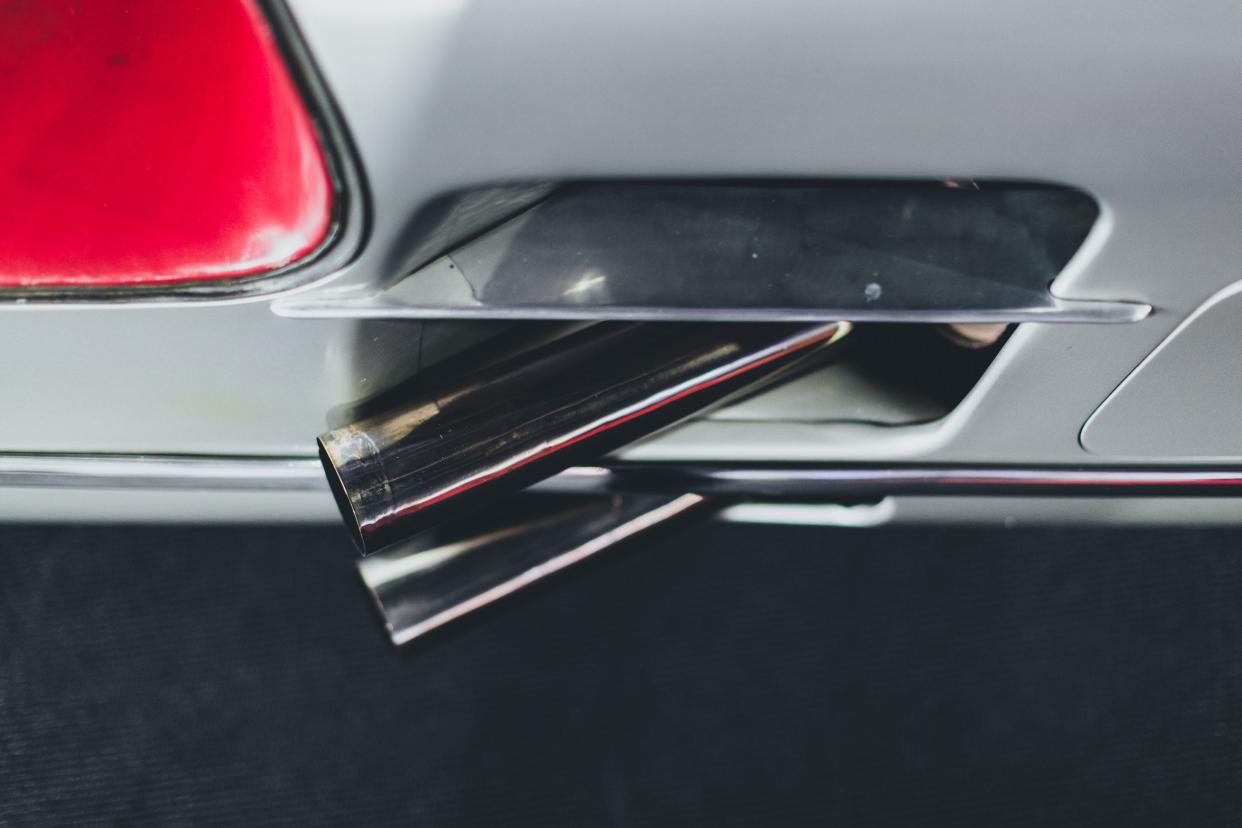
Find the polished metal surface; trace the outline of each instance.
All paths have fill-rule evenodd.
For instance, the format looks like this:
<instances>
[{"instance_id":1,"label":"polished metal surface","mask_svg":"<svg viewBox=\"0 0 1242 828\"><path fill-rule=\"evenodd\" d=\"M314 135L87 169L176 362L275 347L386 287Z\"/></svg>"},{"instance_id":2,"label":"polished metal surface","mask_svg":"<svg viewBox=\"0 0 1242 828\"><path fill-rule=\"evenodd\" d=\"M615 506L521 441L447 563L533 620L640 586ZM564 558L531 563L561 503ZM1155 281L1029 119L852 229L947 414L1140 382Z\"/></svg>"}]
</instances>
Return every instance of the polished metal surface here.
<instances>
[{"instance_id":1,"label":"polished metal surface","mask_svg":"<svg viewBox=\"0 0 1242 828\"><path fill-rule=\"evenodd\" d=\"M847 317L856 322L999 324L1028 322L1115 324L1139 322L1151 315L1152 307L1144 303L1117 301L1065 299L1050 295L1041 298L1040 303L1000 308L972 309L963 308L936 310L860 307L842 302L816 307L777 307L750 309L613 306L529 307L518 310L485 308L433 307L422 304L421 282L413 278L387 291L347 291L292 296L272 303L272 310L279 316L297 319L479 319L681 321L724 322L820 322ZM447 258L427 266L439 273L457 269Z\"/></svg>"},{"instance_id":2,"label":"polished metal surface","mask_svg":"<svg viewBox=\"0 0 1242 828\"><path fill-rule=\"evenodd\" d=\"M718 181L683 183L584 183L564 185L496 228L449 249L397 285L356 295L331 290L290 297L274 304L275 312L292 317L831 321L835 319L980 323L1027 321L1129 322L1144 318L1151 308L1143 303L1067 301L1053 296L1048 286L1083 243L1100 212L1091 198L1075 189L1024 184L987 184L975 182L837 183L786 182L743 184ZM459 212L445 209L438 225L428 220L422 232L433 237L453 235Z\"/></svg>"},{"instance_id":3,"label":"polished metal surface","mask_svg":"<svg viewBox=\"0 0 1242 828\"><path fill-rule=\"evenodd\" d=\"M473 516L447 525L357 562L359 572L375 600L394 644L403 645L453 620L480 609L602 551L673 520L700 511L707 501L698 495L688 494L679 496L618 496L580 499L521 498L483 516Z\"/></svg>"},{"instance_id":4,"label":"polished metal surface","mask_svg":"<svg viewBox=\"0 0 1242 828\"><path fill-rule=\"evenodd\" d=\"M326 486L320 464L313 458L170 456L59 454L0 454L0 487L100 488L130 490L269 491L290 492L323 490Z\"/></svg>"},{"instance_id":5,"label":"polished metal surface","mask_svg":"<svg viewBox=\"0 0 1242 828\"><path fill-rule=\"evenodd\" d=\"M655 493L684 486L683 490L734 497L788 500L900 494L1013 496L1024 493L1089 497L1148 497L1173 494L1200 497L1242 497L1242 469L1222 467L1082 466L1075 467L887 466L883 467L722 465L643 463L616 464L612 466L574 466L531 487L532 492L546 494ZM161 456L0 454L0 487L88 489L312 492L328 489L321 463L313 458L233 458Z\"/></svg>"},{"instance_id":6,"label":"polished metal surface","mask_svg":"<svg viewBox=\"0 0 1242 828\"><path fill-rule=\"evenodd\" d=\"M320 436L320 454L343 516L363 554L374 552L457 514L464 514L585 460L594 459L671 424L740 390L752 388L840 340L850 330L847 322L809 327L781 325L657 325L605 322L485 368L462 373L446 368L442 382L417 394L412 401Z\"/></svg>"},{"instance_id":7,"label":"polished metal surface","mask_svg":"<svg viewBox=\"0 0 1242 828\"><path fill-rule=\"evenodd\" d=\"M687 491L733 499L761 499L808 500L906 495L1038 495L1106 497L1181 496L1242 496L1242 471L1234 469L1193 468L1059 467L1038 468L990 467L832 467L636 463L570 469L541 485L543 491L565 493L612 492L662 492Z\"/></svg>"},{"instance_id":8,"label":"polished metal surface","mask_svg":"<svg viewBox=\"0 0 1242 828\"><path fill-rule=\"evenodd\" d=\"M761 525L822 526L846 528L870 528L884 525L893 520L897 510L893 499L886 497L876 502L851 505L827 503L741 502L725 507L716 517L724 522Z\"/></svg>"}]
</instances>

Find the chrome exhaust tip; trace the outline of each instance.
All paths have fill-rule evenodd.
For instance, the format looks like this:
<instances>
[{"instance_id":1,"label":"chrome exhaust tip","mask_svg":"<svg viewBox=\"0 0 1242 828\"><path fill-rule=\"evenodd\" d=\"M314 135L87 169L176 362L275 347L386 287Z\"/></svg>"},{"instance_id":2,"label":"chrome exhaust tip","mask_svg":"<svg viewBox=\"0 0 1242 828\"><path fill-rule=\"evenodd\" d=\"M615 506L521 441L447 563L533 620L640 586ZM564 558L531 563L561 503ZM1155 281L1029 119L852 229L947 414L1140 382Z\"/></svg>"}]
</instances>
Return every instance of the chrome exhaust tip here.
<instances>
[{"instance_id":1,"label":"chrome exhaust tip","mask_svg":"<svg viewBox=\"0 0 1242 828\"><path fill-rule=\"evenodd\" d=\"M521 496L480 520L455 521L371 556L359 559L356 566L382 617L393 645L404 646L443 626L486 607L604 551L696 515L710 512L707 499L687 493L679 496L635 495L571 498Z\"/></svg>"},{"instance_id":2,"label":"chrome exhaust tip","mask_svg":"<svg viewBox=\"0 0 1242 828\"><path fill-rule=\"evenodd\" d=\"M319 438L320 457L344 519L363 555L383 549L453 517L477 516L487 503L553 475L570 466L598 458L736 394L764 384L840 340L850 330L847 322L808 326L784 324L715 324L601 323L483 368L453 373L410 403L329 432Z\"/></svg>"}]
</instances>

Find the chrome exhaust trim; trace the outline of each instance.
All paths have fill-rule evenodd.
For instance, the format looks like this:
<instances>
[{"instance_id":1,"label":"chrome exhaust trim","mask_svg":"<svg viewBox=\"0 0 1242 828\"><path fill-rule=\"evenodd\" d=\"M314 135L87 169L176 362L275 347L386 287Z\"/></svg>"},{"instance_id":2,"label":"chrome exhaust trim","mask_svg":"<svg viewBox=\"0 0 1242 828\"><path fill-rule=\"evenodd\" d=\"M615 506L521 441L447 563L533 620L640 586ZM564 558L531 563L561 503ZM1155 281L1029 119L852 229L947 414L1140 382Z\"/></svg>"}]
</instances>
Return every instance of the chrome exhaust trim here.
<instances>
[{"instance_id":1,"label":"chrome exhaust trim","mask_svg":"<svg viewBox=\"0 0 1242 828\"><path fill-rule=\"evenodd\" d=\"M550 494L653 493L691 490L743 500L830 501L897 495L1045 496L1094 498L1159 497L1242 498L1242 467L1234 465L1181 464L1164 466L1138 465L919 465L907 463L879 466L822 462L814 464L667 462L627 462L601 466L575 466L533 486L531 492ZM167 455L41 454L0 453L0 488L42 488L84 490L148 491L316 493L328 490L321 462L311 457L263 457L241 458Z\"/></svg>"},{"instance_id":2,"label":"chrome exhaust trim","mask_svg":"<svg viewBox=\"0 0 1242 828\"><path fill-rule=\"evenodd\" d=\"M402 646L464 615L470 614L604 550L659 527L704 511L706 499L689 494L680 496L623 496L577 499L522 497L482 520L462 519L358 561L357 569L373 597L394 645Z\"/></svg>"},{"instance_id":3,"label":"chrome exhaust trim","mask_svg":"<svg viewBox=\"0 0 1242 828\"><path fill-rule=\"evenodd\" d=\"M1134 497L1242 497L1242 470L1234 468L1193 467L1019 466L934 466L792 465L633 462L613 464L607 467L575 467L537 485L531 491L550 494L667 493L687 491L738 501L834 502L891 496L1034 496L1111 498Z\"/></svg>"},{"instance_id":4,"label":"chrome exhaust trim","mask_svg":"<svg viewBox=\"0 0 1242 828\"><path fill-rule=\"evenodd\" d=\"M320 456L342 514L363 554L370 554L453 517L467 515L505 495L552 476L574 464L590 461L672 424L742 390L753 388L841 339L850 330L847 322L813 326L696 324L669 326L632 323L602 323L480 370L452 377L408 404L324 434L319 438Z\"/></svg>"}]
</instances>

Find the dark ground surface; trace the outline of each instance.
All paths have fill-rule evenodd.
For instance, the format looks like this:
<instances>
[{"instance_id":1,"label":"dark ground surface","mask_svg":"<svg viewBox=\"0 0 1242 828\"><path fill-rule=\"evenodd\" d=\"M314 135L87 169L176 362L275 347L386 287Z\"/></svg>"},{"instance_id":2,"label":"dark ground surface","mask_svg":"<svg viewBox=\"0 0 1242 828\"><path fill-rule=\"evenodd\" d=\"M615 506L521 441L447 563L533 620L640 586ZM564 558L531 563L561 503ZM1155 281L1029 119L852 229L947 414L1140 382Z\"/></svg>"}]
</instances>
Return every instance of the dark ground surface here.
<instances>
[{"instance_id":1,"label":"dark ground surface","mask_svg":"<svg viewBox=\"0 0 1242 828\"><path fill-rule=\"evenodd\" d=\"M686 530L585 566L400 655L390 648L351 567L345 535L321 529L0 528L0 824L586 825L835 823L849 825L1222 824L1242 814L1242 534L1175 532L764 529L716 524Z\"/></svg>"}]
</instances>

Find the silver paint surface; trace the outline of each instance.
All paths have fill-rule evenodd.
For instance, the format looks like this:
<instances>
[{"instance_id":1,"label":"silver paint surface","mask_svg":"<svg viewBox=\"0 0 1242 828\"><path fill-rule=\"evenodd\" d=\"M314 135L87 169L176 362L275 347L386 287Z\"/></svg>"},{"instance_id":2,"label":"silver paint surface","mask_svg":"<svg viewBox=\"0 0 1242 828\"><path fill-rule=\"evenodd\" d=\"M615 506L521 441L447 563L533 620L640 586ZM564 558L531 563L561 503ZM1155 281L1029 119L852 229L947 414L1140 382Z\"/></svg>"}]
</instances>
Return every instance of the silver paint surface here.
<instances>
[{"instance_id":1,"label":"silver paint surface","mask_svg":"<svg viewBox=\"0 0 1242 828\"><path fill-rule=\"evenodd\" d=\"M1025 2L966 0L928 5L906 0L718 2L472 0L290 0L290 5L352 133L370 190L374 220L365 250L328 286L345 292L398 277L406 218L440 192L492 182L594 176L977 177L1056 181L1083 188L1099 200L1104 212L1085 245L1053 287L1064 299L1144 301L1156 309L1144 322L1123 326L1023 324L964 403L941 422L898 429L781 422L696 422L625 453L635 459L841 460L865 455L921 462L1108 463L1119 444L1083 451L1078 434L1093 411L1190 312L1241 276L1242 246L1242 118L1237 81L1242 75L1242 6L1229 0L1138 5L1120 0ZM131 306L84 309L14 306L0 308L0 451L310 456L331 412L371 395L478 337L480 329L444 322L429 354L417 323L281 319L262 297L172 308ZM33 509L27 493L0 489L0 515L89 513L79 492ZM100 510L114 516L149 516L159 510L121 498ZM272 499L273 515L306 513ZM1150 457L1173 451L1152 438Z\"/></svg>"}]
</instances>

